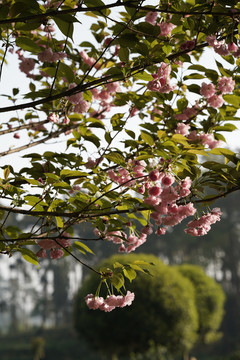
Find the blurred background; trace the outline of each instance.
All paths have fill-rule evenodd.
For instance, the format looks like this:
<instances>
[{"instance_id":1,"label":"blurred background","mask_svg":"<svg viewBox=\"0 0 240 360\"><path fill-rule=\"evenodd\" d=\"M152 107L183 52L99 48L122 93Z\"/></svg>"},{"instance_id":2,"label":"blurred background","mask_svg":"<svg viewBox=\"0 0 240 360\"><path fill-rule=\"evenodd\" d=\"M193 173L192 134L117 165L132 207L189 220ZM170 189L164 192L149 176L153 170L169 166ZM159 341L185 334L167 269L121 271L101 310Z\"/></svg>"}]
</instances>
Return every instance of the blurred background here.
<instances>
[{"instance_id":1,"label":"blurred background","mask_svg":"<svg viewBox=\"0 0 240 360\"><path fill-rule=\"evenodd\" d=\"M239 193L233 193L223 199L219 199L214 205L220 207L223 212L222 221L215 224L207 236L195 238L184 234L184 223L177 226L172 231L161 237L154 235L149 236L149 240L137 250L141 253L152 254L163 261L168 266L187 264L201 265L206 274L220 284L225 294L224 313L218 335L209 340L197 341L195 346L186 355L182 354L171 355L166 347L161 345L161 339L150 342L146 329L146 341L143 334L139 333L141 342L145 342L143 353L138 353L130 349L128 355L120 350L119 355L104 353L104 342L96 344L89 337L87 328L91 325L90 332L97 338L100 334L111 342L111 332L122 334L125 330L116 326L112 327L110 320L110 313L102 313L104 321L93 324L87 320L86 313L82 314L84 322L81 331L76 330L76 316L81 323L81 313L77 310L75 297L84 279L88 277L89 273L70 257L53 261L44 258L39 269L19 258L0 258L0 360L36 360L40 359L51 360L55 359L64 360L87 359L91 360L104 359L163 359L234 360L240 359L240 224ZM93 266L97 266L99 262L115 253L116 249L113 243L101 241L87 241L88 246L94 251L95 255L88 254L80 256L82 260ZM11 223L17 226L20 221L25 223L26 228L31 228L32 218L11 214ZM77 230L78 234L84 238L92 238L93 230L90 224L80 225ZM147 305L143 296L138 294L138 300L143 307ZM119 340L119 347L124 349L128 347L126 338L123 343ZM76 300L82 303L80 307L87 308L84 301L84 295ZM98 318L99 309L95 311L86 309L87 313L91 313ZM158 315L152 320L154 326L159 322ZM166 295L160 293L159 299L155 299L156 303ZM117 309L118 314L123 315L124 309ZM136 312L136 319L142 316L140 312ZM170 324L166 331L174 331ZM135 326L134 333L138 334L139 329ZM96 288L92 288L90 292L95 292Z\"/></svg>"}]
</instances>

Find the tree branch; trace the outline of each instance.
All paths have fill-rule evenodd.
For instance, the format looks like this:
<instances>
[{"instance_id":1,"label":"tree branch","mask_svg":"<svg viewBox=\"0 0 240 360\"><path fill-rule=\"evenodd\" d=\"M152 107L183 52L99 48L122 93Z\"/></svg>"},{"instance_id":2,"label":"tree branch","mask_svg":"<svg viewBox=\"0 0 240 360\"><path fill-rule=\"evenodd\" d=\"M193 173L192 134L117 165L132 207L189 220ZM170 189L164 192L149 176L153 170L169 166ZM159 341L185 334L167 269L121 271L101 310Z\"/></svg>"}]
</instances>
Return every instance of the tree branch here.
<instances>
[{"instance_id":1,"label":"tree branch","mask_svg":"<svg viewBox=\"0 0 240 360\"><path fill-rule=\"evenodd\" d=\"M57 10L50 10L43 13L32 15L0 20L0 25L3 24L15 23L31 21L36 20L43 20L48 17L52 17L67 14L91 11L89 12L97 11L101 12L103 10L118 7L124 6L125 7L136 8L137 5L132 4L135 2L138 3L138 0L131 0L123 2L119 1L114 3L102 6L84 7L79 6L73 9ZM146 11L152 11L161 13L174 14L179 14L183 16L190 15L200 15L223 16L229 16L227 17L239 16L240 11L236 11L233 15L230 10L226 12L214 11L210 10L204 11L198 12L200 11L179 11L170 9L162 8L157 9L153 7L147 6L138 6L139 10Z\"/></svg>"}]
</instances>

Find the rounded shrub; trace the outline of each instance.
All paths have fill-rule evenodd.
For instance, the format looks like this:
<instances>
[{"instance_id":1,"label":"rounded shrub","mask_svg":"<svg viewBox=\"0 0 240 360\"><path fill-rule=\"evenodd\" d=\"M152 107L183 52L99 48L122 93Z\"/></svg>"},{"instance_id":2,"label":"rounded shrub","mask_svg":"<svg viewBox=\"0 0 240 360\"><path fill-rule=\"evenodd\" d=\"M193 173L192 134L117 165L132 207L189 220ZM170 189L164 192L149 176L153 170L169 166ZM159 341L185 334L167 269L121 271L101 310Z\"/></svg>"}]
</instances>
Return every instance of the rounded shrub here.
<instances>
[{"instance_id":1,"label":"rounded shrub","mask_svg":"<svg viewBox=\"0 0 240 360\"><path fill-rule=\"evenodd\" d=\"M214 342L220 338L222 334L218 330L222 321L224 313L224 309L225 295L220 285L216 283L216 281L205 274L205 273L201 267L194 265L184 264L176 267L181 274L189 279L192 283L195 289L196 306L199 318L199 327L198 332L199 336L199 340L206 343Z\"/></svg>"},{"instance_id":2,"label":"rounded shrub","mask_svg":"<svg viewBox=\"0 0 240 360\"><path fill-rule=\"evenodd\" d=\"M195 292L192 283L175 269L166 265L155 256L143 254L130 254L126 255L115 255L104 261L101 265L102 266L111 268L115 262L119 262L123 264L129 264L136 260L142 260L156 264L150 268L151 275L139 272L136 278L132 283L126 281L126 289L135 293L135 299L130 307L126 307L121 309L116 309L111 312L107 313L97 310L89 310L84 301L84 296L98 288L99 278L96 274L92 273L84 282L76 297L74 312L74 320L75 326L81 337L83 337L94 347L105 353L116 354L128 354L132 351L142 352L147 350L151 341L158 345L164 346L172 353L181 353L190 349L193 345L197 337L196 332L198 328L198 316L195 304ZM105 288L100 296L106 297Z\"/></svg>"}]
</instances>

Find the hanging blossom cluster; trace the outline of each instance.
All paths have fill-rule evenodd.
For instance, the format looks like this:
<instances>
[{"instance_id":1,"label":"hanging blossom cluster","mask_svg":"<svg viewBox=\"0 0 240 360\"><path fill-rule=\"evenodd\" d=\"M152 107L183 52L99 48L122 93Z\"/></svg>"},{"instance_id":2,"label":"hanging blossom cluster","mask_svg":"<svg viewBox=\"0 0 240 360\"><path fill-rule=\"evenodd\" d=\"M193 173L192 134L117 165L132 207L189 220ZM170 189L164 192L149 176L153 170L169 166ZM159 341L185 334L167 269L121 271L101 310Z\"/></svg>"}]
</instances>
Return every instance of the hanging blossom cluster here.
<instances>
[{"instance_id":1,"label":"hanging blossom cluster","mask_svg":"<svg viewBox=\"0 0 240 360\"><path fill-rule=\"evenodd\" d=\"M221 94L217 93L217 90L215 85L211 83L209 84L203 82L200 89L200 94L204 96L206 98L207 102L210 106L214 108L218 108L222 106L224 102L222 95L223 94L227 94L233 91L235 86L235 81L230 77L222 76L224 77L219 78L218 83L218 89L221 93Z\"/></svg>"},{"instance_id":2,"label":"hanging blossom cluster","mask_svg":"<svg viewBox=\"0 0 240 360\"><path fill-rule=\"evenodd\" d=\"M175 128L175 133L180 134L187 137L190 141L195 142L202 143L202 145L207 146L211 149L221 146L222 142L221 140L216 140L213 133L202 133L204 132L199 133L195 130L194 130L190 132L190 125L182 123L178 123L176 130Z\"/></svg>"},{"instance_id":3,"label":"hanging blossom cluster","mask_svg":"<svg viewBox=\"0 0 240 360\"><path fill-rule=\"evenodd\" d=\"M37 243L40 247L40 249L36 254L37 257L43 258L47 258L47 250L49 250L51 259L56 259L61 258L64 254L63 248L67 248L71 246L71 239L69 234L65 232L65 233L61 234L65 237L54 240L48 239L43 239L38 241Z\"/></svg>"},{"instance_id":4,"label":"hanging blossom cluster","mask_svg":"<svg viewBox=\"0 0 240 360\"><path fill-rule=\"evenodd\" d=\"M212 46L215 52L218 54L222 56L232 55L237 58L238 57L240 56L240 48L233 42L231 42L227 44L225 41L225 39L219 40L217 40L215 35L211 35L206 37L206 40L210 46Z\"/></svg>"},{"instance_id":5,"label":"hanging blossom cluster","mask_svg":"<svg viewBox=\"0 0 240 360\"><path fill-rule=\"evenodd\" d=\"M162 93L168 93L174 90L175 88L175 86L171 85L170 82L170 78L171 68L170 64L162 63L161 63L157 73L156 74L152 74L153 80L149 82L147 86L149 90L154 91L156 91Z\"/></svg>"},{"instance_id":6,"label":"hanging blossom cluster","mask_svg":"<svg viewBox=\"0 0 240 360\"><path fill-rule=\"evenodd\" d=\"M74 111L78 113L83 113L88 111L90 107L90 103L87 101L83 99L82 91L77 93L72 95L68 97L68 101L72 104L76 106L74 106ZM77 85L76 83L73 83L69 84L69 89L75 88Z\"/></svg>"},{"instance_id":7,"label":"hanging blossom cluster","mask_svg":"<svg viewBox=\"0 0 240 360\"><path fill-rule=\"evenodd\" d=\"M148 12L144 20L154 26L156 25L160 27L160 36L162 36L167 37L171 35L171 32L176 26L169 21L165 21L157 22L158 13L150 11L151 12ZM169 19L170 21L170 16Z\"/></svg>"},{"instance_id":8,"label":"hanging blossom cluster","mask_svg":"<svg viewBox=\"0 0 240 360\"><path fill-rule=\"evenodd\" d=\"M94 296L93 294L89 294L85 297L85 301L89 309L93 309L94 310L98 309L107 312L109 312L113 310L118 307L122 308L126 306L130 306L135 298L135 294L133 292L127 291L127 293L125 296L119 295L118 296L114 295L107 296L106 300L102 297Z\"/></svg>"},{"instance_id":9,"label":"hanging blossom cluster","mask_svg":"<svg viewBox=\"0 0 240 360\"><path fill-rule=\"evenodd\" d=\"M201 236L206 235L211 228L211 225L215 223L220 220L220 215L222 215L221 209L217 208L213 208L210 213L204 215L198 219L192 221L187 224L187 228L185 230L186 233L195 236Z\"/></svg>"},{"instance_id":10,"label":"hanging blossom cluster","mask_svg":"<svg viewBox=\"0 0 240 360\"><path fill-rule=\"evenodd\" d=\"M167 229L176 225L183 221L187 217L195 215L196 211L194 204L185 198L191 194L192 181L189 176L182 180L177 180L171 172L171 162L161 159L160 165L149 173L146 172L146 165L144 161L133 161L129 163L128 169L120 168L116 170L108 170L108 176L112 181L122 186L129 187L140 193L143 197L143 202L151 206L150 214L150 218L154 221L157 226L156 234L160 236L165 234ZM129 236L123 230L108 231L107 226L105 232L98 229L94 229L95 235L119 245L119 252L123 252L130 253L147 241L147 236L153 233L153 224L150 223L142 228L139 235L135 234L131 229L131 223L128 223L130 230ZM210 213L201 218L190 222L187 226L186 232L194 236L198 236L203 235L210 230L210 226L204 226L204 232L200 228L201 219L206 219L210 225L217 221L217 214L219 218L221 213L215 209ZM206 134L205 142L210 146L213 141L212 136L206 137L211 134ZM188 230L193 228L196 223L196 231Z\"/></svg>"}]
</instances>

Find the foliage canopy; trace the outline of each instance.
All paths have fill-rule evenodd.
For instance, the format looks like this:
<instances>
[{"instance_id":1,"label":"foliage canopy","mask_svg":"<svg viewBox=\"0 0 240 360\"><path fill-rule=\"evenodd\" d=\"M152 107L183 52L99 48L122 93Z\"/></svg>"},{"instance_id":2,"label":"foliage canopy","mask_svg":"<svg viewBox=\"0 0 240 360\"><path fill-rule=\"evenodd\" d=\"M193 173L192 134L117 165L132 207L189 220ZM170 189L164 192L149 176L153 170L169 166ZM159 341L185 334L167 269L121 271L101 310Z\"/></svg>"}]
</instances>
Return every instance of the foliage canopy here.
<instances>
[{"instance_id":1,"label":"foliage canopy","mask_svg":"<svg viewBox=\"0 0 240 360\"><path fill-rule=\"evenodd\" d=\"M239 189L239 154L226 148L224 133L236 130L235 122L239 120L237 112L240 103L239 88L239 23L240 3L235 0L209 0L146 1L122 0L115 2L96 0L2 0L0 6L0 38L2 45L0 52L0 74L3 85L8 81L7 63L15 59L24 81L16 84L10 93L1 94L8 103L0 108L2 114L0 134L5 147L0 154L4 160L0 185L2 202L0 206L1 216L0 253L10 256L20 252L24 259L38 266L39 258L49 255L54 259L69 255L98 274L100 279L105 278L119 291L124 284L125 276L113 276L114 269L105 273L91 268L82 256L92 251L87 245L87 240L73 233L78 223L91 222L95 227L94 239L112 241L117 244L121 252L131 252L145 242L154 225L157 235L162 236L168 229L192 215L195 219L189 222L185 231L194 236L203 236L220 217L221 211L217 208L210 210L208 206L216 199ZM10 212L35 217L35 224L26 231L7 222ZM30 160L25 167L13 165L8 155L16 155L25 150L23 158ZM57 151L49 149L51 141L64 142ZM204 65L202 56L206 51L214 66ZM85 19L91 20L89 40L85 35ZM33 154L30 148L44 144L43 151L39 147ZM84 38L79 42L79 34L84 32ZM143 228L138 232L138 223Z\"/></svg>"}]
</instances>

